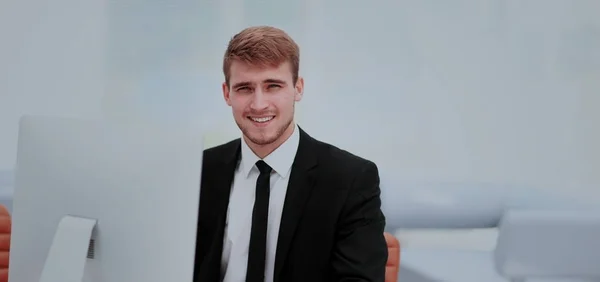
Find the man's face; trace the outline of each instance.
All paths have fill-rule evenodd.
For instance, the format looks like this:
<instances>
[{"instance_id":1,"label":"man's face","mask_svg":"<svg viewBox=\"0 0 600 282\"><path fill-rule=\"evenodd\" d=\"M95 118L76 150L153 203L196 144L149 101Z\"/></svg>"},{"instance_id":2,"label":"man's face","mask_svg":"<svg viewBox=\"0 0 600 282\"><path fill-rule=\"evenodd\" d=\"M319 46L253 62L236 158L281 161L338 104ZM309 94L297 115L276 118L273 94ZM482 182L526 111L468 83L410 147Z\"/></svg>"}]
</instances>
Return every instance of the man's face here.
<instances>
[{"instance_id":1,"label":"man's face","mask_svg":"<svg viewBox=\"0 0 600 282\"><path fill-rule=\"evenodd\" d=\"M291 126L294 116L294 103L301 100L303 92L303 79L299 78L294 85L293 78L289 62L282 63L277 67L258 67L234 60L230 68L230 76L229 85L223 83L223 94L228 105L232 107L234 118L239 127L248 140L257 145L267 145L278 141L284 134L293 130Z\"/></svg>"}]
</instances>

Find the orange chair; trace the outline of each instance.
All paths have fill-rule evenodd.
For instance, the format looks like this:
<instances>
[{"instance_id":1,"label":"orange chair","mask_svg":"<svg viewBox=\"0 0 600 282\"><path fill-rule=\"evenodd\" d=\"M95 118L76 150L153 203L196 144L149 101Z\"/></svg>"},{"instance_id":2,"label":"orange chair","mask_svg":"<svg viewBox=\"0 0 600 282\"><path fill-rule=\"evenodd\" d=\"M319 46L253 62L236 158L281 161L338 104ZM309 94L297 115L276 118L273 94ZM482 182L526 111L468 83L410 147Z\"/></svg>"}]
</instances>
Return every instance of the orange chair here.
<instances>
[{"instance_id":1,"label":"orange chair","mask_svg":"<svg viewBox=\"0 0 600 282\"><path fill-rule=\"evenodd\" d=\"M0 205L0 282L8 282L9 258L11 234L11 217L8 211L4 206ZM384 235L388 248L388 260L386 265L385 282L397 282L399 270L400 258L400 242L391 234L385 231Z\"/></svg>"},{"instance_id":2,"label":"orange chair","mask_svg":"<svg viewBox=\"0 0 600 282\"><path fill-rule=\"evenodd\" d=\"M388 260L386 265L385 282L397 282L398 278L400 263L400 244L397 238L394 237L391 233L385 232L384 235L388 248Z\"/></svg>"},{"instance_id":3,"label":"orange chair","mask_svg":"<svg viewBox=\"0 0 600 282\"><path fill-rule=\"evenodd\" d=\"M8 282L9 257L11 236L11 217L8 211L4 206L0 205L0 282Z\"/></svg>"}]
</instances>

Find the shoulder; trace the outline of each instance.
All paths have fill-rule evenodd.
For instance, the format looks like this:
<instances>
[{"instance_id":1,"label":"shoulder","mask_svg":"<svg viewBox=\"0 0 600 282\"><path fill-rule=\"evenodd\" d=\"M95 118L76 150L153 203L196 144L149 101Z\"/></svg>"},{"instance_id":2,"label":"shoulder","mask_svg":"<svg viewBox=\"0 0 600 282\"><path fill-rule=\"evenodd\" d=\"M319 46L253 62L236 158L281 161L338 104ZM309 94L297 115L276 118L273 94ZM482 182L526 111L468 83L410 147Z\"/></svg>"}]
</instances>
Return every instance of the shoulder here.
<instances>
[{"instance_id":1,"label":"shoulder","mask_svg":"<svg viewBox=\"0 0 600 282\"><path fill-rule=\"evenodd\" d=\"M367 172L378 176L378 169L376 164L372 161L331 144L314 139L314 147L317 151L319 166L322 169L326 171L326 174L330 175L340 180L340 178L353 181L359 176Z\"/></svg>"},{"instance_id":2,"label":"shoulder","mask_svg":"<svg viewBox=\"0 0 600 282\"><path fill-rule=\"evenodd\" d=\"M235 157L240 146L240 140L242 139L238 138L223 144L213 147L205 149L203 155L203 161L206 165L206 163L211 163L217 161L222 161L227 158L231 157Z\"/></svg>"},{"instance_id":3,"label":"shoulder","mask_svg":"<svg viewBox=\"0 0 600 282\"><path fill-rule=\"evenodd\" d=\"M380 187L380 178L377 165L372 161L327 143L315 140L314 147L318 152L318 157L319 181L323 184L322 187L338 191L342 191L343 199L346 212L352 211L357 212L359 211L364 214L361 216L372 218L379 217L380 212L380 196L381 192Z\"/></svg>"}]
</instances>

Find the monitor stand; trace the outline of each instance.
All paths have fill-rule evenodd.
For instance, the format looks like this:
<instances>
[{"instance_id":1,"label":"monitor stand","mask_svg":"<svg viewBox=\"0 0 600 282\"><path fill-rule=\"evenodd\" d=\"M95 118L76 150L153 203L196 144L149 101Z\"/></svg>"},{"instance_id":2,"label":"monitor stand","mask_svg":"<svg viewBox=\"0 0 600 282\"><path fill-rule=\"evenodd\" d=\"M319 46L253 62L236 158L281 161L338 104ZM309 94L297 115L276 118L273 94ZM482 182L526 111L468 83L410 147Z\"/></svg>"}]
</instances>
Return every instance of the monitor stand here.
<instances>
[{"instance_id":1,"label":"monitor stand","mask_svg":"<svg viewBox=\"0 0 600 282\"><path fill-rule=\"evenodd\" d=\"M59 223L50 248L39 282L82 282L85 266L88 256L88 252L91 246L92 232L97 223L97 219L91 219L68 215L63 217Z\"/></svg>"}]
</instances>

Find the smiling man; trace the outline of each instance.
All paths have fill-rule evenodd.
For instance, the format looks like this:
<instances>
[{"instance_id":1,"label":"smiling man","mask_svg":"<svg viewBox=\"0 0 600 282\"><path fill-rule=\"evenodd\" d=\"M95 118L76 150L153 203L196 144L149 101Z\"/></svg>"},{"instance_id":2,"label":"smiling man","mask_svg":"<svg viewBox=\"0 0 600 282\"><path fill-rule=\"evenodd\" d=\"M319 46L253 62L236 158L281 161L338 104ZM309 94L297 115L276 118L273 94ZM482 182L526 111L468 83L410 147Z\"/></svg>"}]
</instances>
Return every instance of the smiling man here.
<instances>
[{"instance_id":1,"label":"smiling man","mask_svg":"<svg viewBox=\"0 0 600 282\"><path fill-rule=\"evenodd\" d=\"M241 138L205 151L202 177L196 258L195 282L225 281L280 282L384 281L387 250L384 234L385 220L381 207L378 169L374 163L312 138L294 122L294 106L303 97L304 81L299 75L299 46L283 31L273 27L261 26L244 29L230 40L223 62L225 81L222 86L224 100L231 108L236 122L242 133Z\"/></svg>"}]
</instances>

